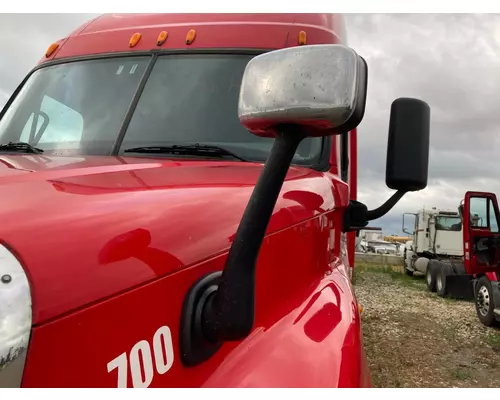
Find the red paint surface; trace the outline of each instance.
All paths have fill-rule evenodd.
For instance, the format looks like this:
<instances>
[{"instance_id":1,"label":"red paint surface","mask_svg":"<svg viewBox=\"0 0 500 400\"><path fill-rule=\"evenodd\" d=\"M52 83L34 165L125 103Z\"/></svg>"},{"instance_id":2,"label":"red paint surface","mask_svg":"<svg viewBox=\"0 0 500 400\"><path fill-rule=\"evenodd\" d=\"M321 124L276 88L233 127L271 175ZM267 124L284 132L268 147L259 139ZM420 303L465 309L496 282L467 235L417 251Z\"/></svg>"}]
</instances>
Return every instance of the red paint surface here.
<instances>
[{"instance_id":1,"label":"red paint surface","mask_svg":"<svg viewBox=\"0 0 500 400\"><path fill-rule=\"evenodd\" d=\"M176 161L132 158L96 157L79 158L34 156L1 156L2 160L19 168L36 170L30 173L23 170L4 167L0 170L0 187L5 193L0 197L1 233L3 240L18 252L27 266L34 286L34 320L35 324L197 263L222 253L228 249L252 190L261 170L261 164L224 162ZM335 188L327 176L305 168L291 168L267 232L279 231L330 210L346 197L346 186L339 183ZM154 249L161 250L164 256L149 264L143 262ZM307 202L309 195L320 194L323 204ZM296 200L283 198L289 191L300 192L294 196L303 201L303 205ZM127 246L120 245L120 240L125 240Z\"/></svg>"},{"instance_id":2,"label":"red paint surface","mask_svg":"<svg viewBox=\"0 0 500 400\"><path fill-rule=\"evenodd\" d=\"M497 281L498 279L498 273L496 272L486 272L485 274L490 281Z\"/></svg>"},{"instance_id":3,"label":"red paint surface","mask_svg":"<svg viewBox=\"0 0 500 400\"><path fill-rule=\"evenodd\" d=\"M173 369L166 374L154 378L153 386L355 386L367 384L356 301L345 268L339 261L341 210L348 204L347 186L332 175L301 168L291 168L274 212L258 262L255 329L248 339L238 343L226 344L214 358L193 369L185 369L179 361L177 337L182 303L189 286L206 272L220 269L262 165L230 162L168 161L103 157L75 159L64 167L57 164L69 159L34 156L4 156L0 176L0 188L8 188L0 200L0 210L4 210L1 236L23 258L32 282L35 323L25 375L24 386L116 386L116 377L106 371L106 363L142 339L148 339L160 325L168 325L173 330L176 358ZM37 192L37 208L33 207L29 194ZM72 348L70 352L53 350L57 348ZM292 353L294 362L286 361Z\"/></svg>"}]
</instances>

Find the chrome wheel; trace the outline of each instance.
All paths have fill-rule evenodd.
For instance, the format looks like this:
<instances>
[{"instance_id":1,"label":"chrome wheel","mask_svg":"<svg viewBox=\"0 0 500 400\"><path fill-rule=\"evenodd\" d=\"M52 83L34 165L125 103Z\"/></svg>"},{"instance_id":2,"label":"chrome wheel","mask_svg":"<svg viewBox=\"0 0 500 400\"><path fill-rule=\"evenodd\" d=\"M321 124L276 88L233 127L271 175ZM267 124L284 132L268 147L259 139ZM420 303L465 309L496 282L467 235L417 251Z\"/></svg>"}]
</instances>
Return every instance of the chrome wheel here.
<instances>
[{"instance_id":1,"label":"chrome wheel","mask_svg":"<svg viewBox=\"0 0 500 400\"><path fill-rule=\"evenodd\" d=\"M486 316L488 313L490 305L490 295L488 290L486 286L481 286L478 291L477 295L477 299L476 301L478 310L482 316Z\"/></svg>"}]
</instances>

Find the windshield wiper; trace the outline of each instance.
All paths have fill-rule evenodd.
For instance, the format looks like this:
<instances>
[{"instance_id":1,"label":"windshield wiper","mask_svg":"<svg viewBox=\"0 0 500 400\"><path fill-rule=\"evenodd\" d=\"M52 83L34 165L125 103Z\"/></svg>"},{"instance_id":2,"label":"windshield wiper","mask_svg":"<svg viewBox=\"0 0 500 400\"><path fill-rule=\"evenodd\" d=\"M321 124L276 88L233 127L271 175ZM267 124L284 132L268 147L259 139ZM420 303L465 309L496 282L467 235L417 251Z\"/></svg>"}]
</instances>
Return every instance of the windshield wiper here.
<instances>
[{"instance_id":1,"label":"windshield wiper","mask_svg":"<svg viewBox=\"0 0 500 400\"><path fill-rule=\"evenodd\" d=\"M0 152L3 151L13 151L38 154L45 152L43 150L35 147L25 142L10 142L6 144L0 144Z\"/></svg>"},{"instance_id":2,"label":"windshield wiper","mask_svg":"<svg viewBox=\"0 0 500 400\"><path fill-rule=\"evenodd\" d=\"M214 157L218 157L229 156L242 161L246 161L244 158L224 148L212 145L205 145L195 144L193 145L182 145L160 146L146 146L126 149L124 152L129 153L139 153L162 154L171 154L194 155L206 155Z\"/></svg>"}]
</instances>

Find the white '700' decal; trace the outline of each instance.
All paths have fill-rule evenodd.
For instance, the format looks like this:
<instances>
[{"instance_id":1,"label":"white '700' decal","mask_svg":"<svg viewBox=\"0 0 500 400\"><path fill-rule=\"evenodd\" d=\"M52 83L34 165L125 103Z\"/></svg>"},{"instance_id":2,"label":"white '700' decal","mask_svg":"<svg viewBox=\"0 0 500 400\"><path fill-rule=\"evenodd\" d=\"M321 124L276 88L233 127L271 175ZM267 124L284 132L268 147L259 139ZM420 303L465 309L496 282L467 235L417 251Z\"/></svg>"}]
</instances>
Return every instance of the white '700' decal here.
<instances>
[{"instance_id":1,"label":"white '700' decal","mask_svg":"<svg viewBox=\"0 0 500 400\"><path fill-rule=\"evenodd\" d=\"M107 369L108 373L116 369L118 373L117 388L126 388L128 379L128 364L130 364L130 370L133 388L142 388L149 387L153 379L154 371L159 374L164 374L172 367L174 359L174 355L171 331L168 326L162 326L154 333L151 353L151 344L146 340L141 340L134 345L128 354L124 352L107 364Z\"/></svg>"}]
</instances>

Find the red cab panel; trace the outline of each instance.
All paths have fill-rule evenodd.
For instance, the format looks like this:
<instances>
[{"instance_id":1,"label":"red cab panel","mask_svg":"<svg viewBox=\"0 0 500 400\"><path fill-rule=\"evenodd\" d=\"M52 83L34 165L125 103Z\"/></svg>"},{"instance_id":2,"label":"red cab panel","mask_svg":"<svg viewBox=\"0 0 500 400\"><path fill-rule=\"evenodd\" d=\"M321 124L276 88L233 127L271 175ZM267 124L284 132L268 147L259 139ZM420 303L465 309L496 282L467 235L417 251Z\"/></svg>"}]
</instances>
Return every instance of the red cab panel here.
<instances>
[{"instance_id":1,"label":"red cab panel","mask_svg":"<svg viewBox=\"0 0 500 400\"><path fill-rule=\"evenodd\" d=\"M195 266L180 271L52 322L34 328L23 383L25 387L181 387L361 387L371 385L361 338L360 321L354 293L345 267L336 256L330 263L324 250L330 236L328 226L340 217L336 211L328 214L329 223L323 223L319 217L269 236L263 245L256 277L256 309L254 329L246 339L236 342L228 342L209 360L194 367L187 367L182 364L179 343L179 324L184 296L192 283L205 274L223 268L226 255L221 255ZM288 251L275 252L280 248Z\"/></svg>"}]
</instances>

